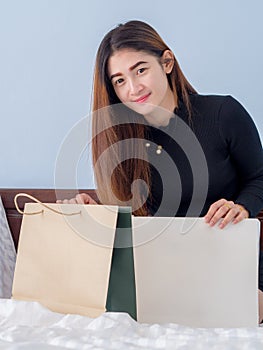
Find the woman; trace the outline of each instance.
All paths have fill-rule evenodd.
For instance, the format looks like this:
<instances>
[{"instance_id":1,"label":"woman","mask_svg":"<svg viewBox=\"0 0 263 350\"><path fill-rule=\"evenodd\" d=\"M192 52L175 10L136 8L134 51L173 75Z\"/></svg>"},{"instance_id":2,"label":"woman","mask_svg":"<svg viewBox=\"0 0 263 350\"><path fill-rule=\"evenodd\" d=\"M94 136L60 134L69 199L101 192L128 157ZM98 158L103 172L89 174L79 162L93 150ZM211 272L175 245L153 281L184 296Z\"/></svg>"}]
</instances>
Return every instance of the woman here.
<instances>
[{"instance_id":1,"label":"woman","mask_svg":"<svg viewBox=\"0 0 263 350\"><path fill-rule=\"evenodd\" d=\"M231 222L235 224L248 217L255 217L263 207L263 165L262 148L256 127L245 109L231 96L200 96L184 76L173 53L153 28L142 21L130 21L111 30L103 39L97 52L93 92L93 160L98 197L102 204L124 204L132 205L134 215L204 216L207 223L211 226L218 224L221 229ZM70 203L95 203L93 199L86 194L80 194ZM194 196L195 184L202 189ZM205 164L197 172L198 164Z\"/></svg>"},{"instance_id":2,"label":"woman","mask_svg":"<svg viewBox=\"0 0 263 350\"><path fill-rule=\"evenodd\" d=\"M185 78L172 52L152 27L142 21L131 21L110 31L103 39L98 50L94 77L93 98L93 160L99 197L110 203L110 196L114 195L121 201L129 201L132 195L130 187L134 180L141 178L150 186L155 180L149 165L139 159L135 159L118 164L118 169L111 175L111 190L104 184L103 167L95 166L102 152L118 141L131 138L140 140L159 139L174 123L173 111L190 126L198 138L206 157L210 179L207 198L203 208L210 208L206 214L206 221L212 225L217 224L222 217L221 228L231 221L235 223L249 216L254 217L263 207L263 164L262 149L257 131L251 119L241 105L230 96L202 96L197 94L195 90ZM120 103L127 107L127 112L134 111L133 116L124 114L129 123L123 119L124 128L120 122L113 127L110 113L103 108ZM92 199L83 193L75 199L79 202L91 203ZM147 215L155 209L144 206L138 209L138 214ZM182 215L188 211L184 208L180 208ZM160 108L165 109L168 113L160 113ZM151 191L151 197L159 196ZM146 122L142 123L143 116ZM109 163L113 160L108 158Z\"/></svg>"}]
</instances>

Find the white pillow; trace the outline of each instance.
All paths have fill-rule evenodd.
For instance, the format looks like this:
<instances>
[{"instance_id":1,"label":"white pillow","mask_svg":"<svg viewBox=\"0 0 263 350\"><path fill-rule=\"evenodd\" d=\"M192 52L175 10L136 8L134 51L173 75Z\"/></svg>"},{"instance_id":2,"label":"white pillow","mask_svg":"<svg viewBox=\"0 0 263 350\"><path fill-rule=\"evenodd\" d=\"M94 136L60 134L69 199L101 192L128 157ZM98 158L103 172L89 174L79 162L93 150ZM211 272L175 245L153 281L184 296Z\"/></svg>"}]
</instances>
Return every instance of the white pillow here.
<instances>
[{"instance_id":1,"label":"white pillow","mask_svg":"<svg viewBox=\"0 0 263 350\"><path fill-rule=\"evenodd\" d=\"M10 229L7 220L1 197L0 195L0 298L10 298L12 289L13 278L15 266L16 257L16 253Z\"/></svg>"}]
</instances>

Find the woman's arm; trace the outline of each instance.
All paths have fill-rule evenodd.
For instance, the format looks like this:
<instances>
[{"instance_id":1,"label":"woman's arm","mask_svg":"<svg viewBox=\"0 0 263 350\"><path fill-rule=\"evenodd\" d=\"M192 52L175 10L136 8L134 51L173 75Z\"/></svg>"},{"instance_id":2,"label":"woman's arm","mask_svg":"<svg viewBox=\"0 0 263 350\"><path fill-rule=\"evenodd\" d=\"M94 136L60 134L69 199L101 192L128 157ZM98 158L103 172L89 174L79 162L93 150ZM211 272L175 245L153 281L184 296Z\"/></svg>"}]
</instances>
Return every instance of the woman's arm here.
<instances>
[{"instance_id":1,"label":"woman's arm","mask_svg":"<svg viewBox=\"0 0 263 350\"><path fill-rule=\"evenodd\" d=\"M255 217L263 207L263 154L262 147L257 129L253 121L247 112L240 103L230 96L226 96L222 105L218 116L219 130L222 141L229 152L230 161L233 163L237 173L237 180L240 184L240 191L234 201L228 201L223 198L212 204L208 212L205 217L206 221L213 226L216 223L222 218L224 218L221 224L222 228L230 222L236 223L247 217Z\"/></svg>"}]
</instances>

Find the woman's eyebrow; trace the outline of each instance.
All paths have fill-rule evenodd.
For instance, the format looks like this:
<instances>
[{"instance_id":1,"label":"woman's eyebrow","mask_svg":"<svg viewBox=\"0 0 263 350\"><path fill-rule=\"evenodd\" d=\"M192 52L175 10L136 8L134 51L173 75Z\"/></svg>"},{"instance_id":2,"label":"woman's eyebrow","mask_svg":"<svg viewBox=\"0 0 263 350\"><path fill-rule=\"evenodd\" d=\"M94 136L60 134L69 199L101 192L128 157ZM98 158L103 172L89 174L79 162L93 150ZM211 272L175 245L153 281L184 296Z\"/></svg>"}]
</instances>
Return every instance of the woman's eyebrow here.
<instances>
[{"instance_id":1,"label":"woman's eyebrow","mask_svg":"<svg viewBox=\"0 0 263 350\"><path fill-rule=\"evenodd\" d=\"M129 66L129 71L131 71L138 67L138 66L142 64L146 64L148 62L144 61L139 61L133 65L130 67ZM119 72L117 73L116 73L112 75L111 74L110 80L111 80L116 77L119 76L120 76L123 74Z\"/></svg>"},{"instance_id":2,"label":"woman's eyebrow","mask_svg":"<svg viewBox=\"0 0 263 350\"><path fill-rule=\"evenodd\" d=\"M140 65L143 64L144 64L148 63L144 61L140 61L136 63L128 69L131 71L134 70L136 68Z\"/></svg>"}]
</instances>

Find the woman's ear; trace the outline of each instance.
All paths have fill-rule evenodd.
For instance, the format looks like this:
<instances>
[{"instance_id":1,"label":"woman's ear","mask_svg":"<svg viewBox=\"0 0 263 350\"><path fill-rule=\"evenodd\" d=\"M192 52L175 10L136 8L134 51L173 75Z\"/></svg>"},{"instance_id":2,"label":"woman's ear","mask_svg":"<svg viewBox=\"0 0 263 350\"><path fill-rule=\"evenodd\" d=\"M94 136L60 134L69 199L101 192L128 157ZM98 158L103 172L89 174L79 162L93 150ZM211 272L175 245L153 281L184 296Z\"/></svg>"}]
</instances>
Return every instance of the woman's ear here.
<instances>
[{"instance_id":1,"label":"woman's ear","mask_svg":"<svg viewBox=\"0 0 263 350\"><path fill-rule=\"evenodd\" d=\"M173 51L167 50L166 49L163 53L161 60L162 64L163 67L166 74L172 73L170 72L172 71L174 64L174 56L172 52Z\"/></svg>"}]
</instances>

